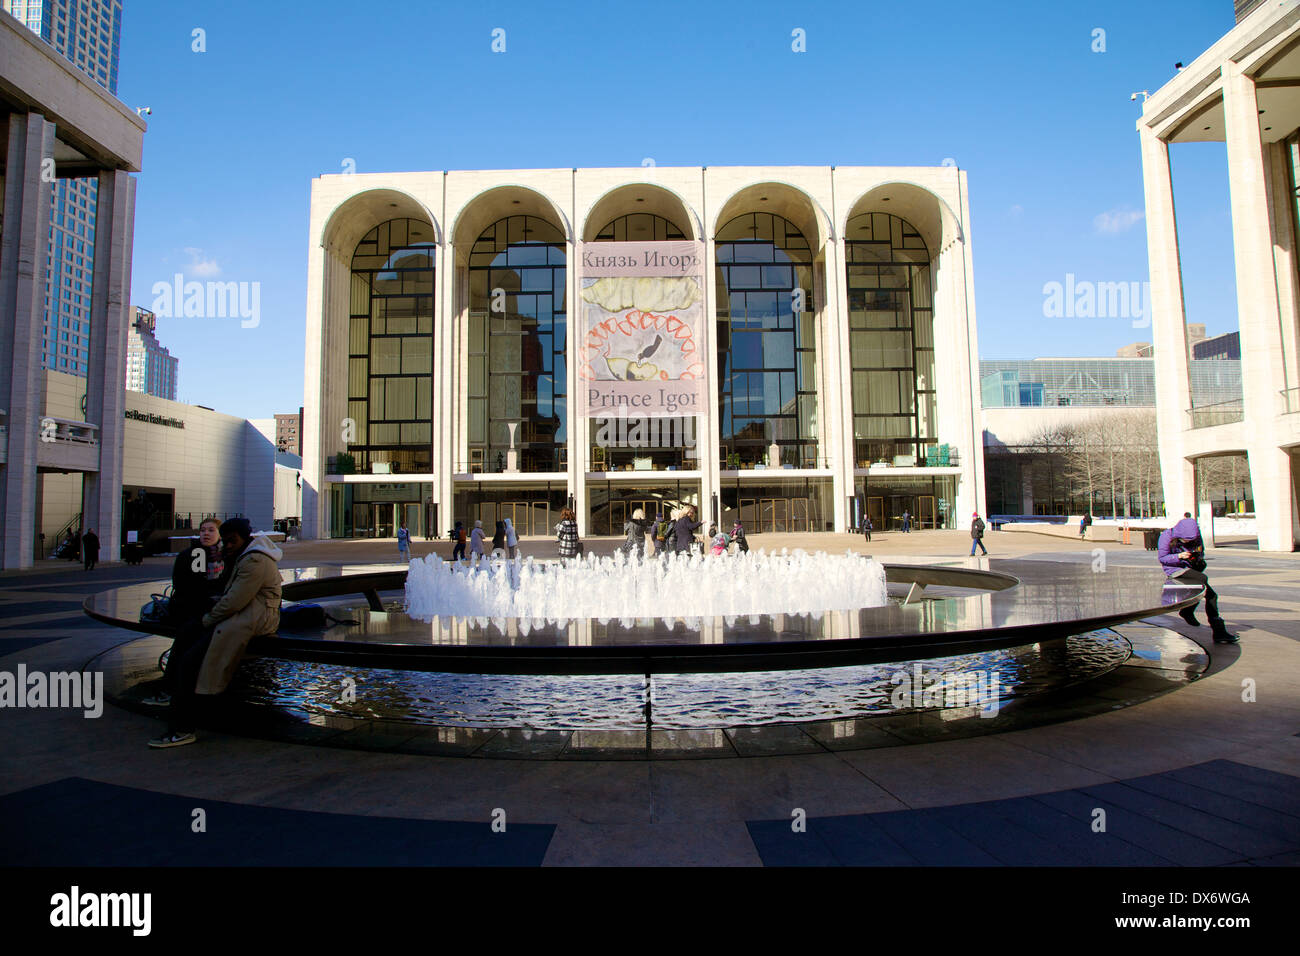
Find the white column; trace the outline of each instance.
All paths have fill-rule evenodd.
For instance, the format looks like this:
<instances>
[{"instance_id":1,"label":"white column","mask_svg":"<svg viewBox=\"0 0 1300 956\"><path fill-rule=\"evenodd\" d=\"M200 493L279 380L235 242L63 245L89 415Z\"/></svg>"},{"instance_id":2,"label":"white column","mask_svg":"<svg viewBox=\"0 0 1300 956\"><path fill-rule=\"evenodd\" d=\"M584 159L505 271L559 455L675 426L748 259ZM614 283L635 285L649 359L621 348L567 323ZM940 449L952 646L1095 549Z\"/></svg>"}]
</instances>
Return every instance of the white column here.
<instances>
[{"instance_id":1,"label":"white column","mask_svg":"<svg viewBox=\"0 0 1300 956\"><path fill-rule=\"evenodd\" d=\"M1281 391L1284 387L1283 350L1269 205L1270 194L1254 81L1230 60L1223 68L1224 107L1238 306L1244 419L1247 426L1249 460L1257 519L1259 550L1292 551L1294 543L1290 465L1288 453L1280 449L1271 428L1281 409Z\"/></svg>"},{"instance_id":2,"label":"white column","mask_svg":"<svg viewBox=\"0 0 1300 956\"><path fill-rule=\"evenodd\" d=\"M846 270L847 252L844 237L835 235L827 244L826 272L827 300L824 316L827 325L825 339L828 347L824 356L818 356L819 363L825 361L825 380L829 389L822 402L822 407L830 410L823 433L823 454L828 457L833 473L833 493L835 500L835 531L846 532L851 516L847 508L847 498L856 493L855 471L856 451L853 409L850 331ZM835 213L834 228L840 228L839 213Z\"/></svg>"},{"instance_id":3,"label":"white column","mask_svg":"<svg viewBox=\"0 0 1300 956\"><path fill-rule=\"evenodd\" d=\"M1166 515L1171 518L1196 509L1192 468L1184 459L1184 433L1190 426L1187 410L1191 408L1185 316L1175 209L1167 143L1160 139L1149 127L1139 124L1144 187L1150 280L1149 318L1154 352L1154 370L1158 440Z\"/></svg>"},{"instance_id":4,"label":"white column","mask_svg":"<svg viewBox=\"0 0 1300 956\"><path fill-rule=\"evenodd\" d=\"M120 558L125 398L124 378L129 312L135 181L126 171L103 171L99 173L96 208L96 220L87 393L87 420L99 426L99 471L83 477L83 526L94 529L101 542L100 558L109 563Z\"/></svg>"},{"instance_id":5,"label":"white column","mask_svg":"<svg viewBox=\"0 0 1300 956\"><path fill-rule=\"evenodd\" d=\"M4 527L0 567L8 569L33 567L36 529L37 453L43 394L40 364L52 192L50 183L42 179L42 165L52 163L56 127L38 114L13 113L9 118L3 209L4 227L0 249L0 339L8 348L9 358L0 362L0 400L8 415L7 462L0 471L0 511Z\"/></svg>"},{"instance_id":6,"label":"white column","mask_svg":"<svg viewBox=\"0 0 1300 956\"><path fill-rule=\"evenodd\" d=\"M311 539L329 535L328 486L324 483L325 455L323 425L326 413L322 363L322 353L325 333L323 304L327 253L315 239L319 225L313 220L309 247L304 354L304 396L302 429L303 481L301 505L302 538Z\"/></svg>"}]
</instances>

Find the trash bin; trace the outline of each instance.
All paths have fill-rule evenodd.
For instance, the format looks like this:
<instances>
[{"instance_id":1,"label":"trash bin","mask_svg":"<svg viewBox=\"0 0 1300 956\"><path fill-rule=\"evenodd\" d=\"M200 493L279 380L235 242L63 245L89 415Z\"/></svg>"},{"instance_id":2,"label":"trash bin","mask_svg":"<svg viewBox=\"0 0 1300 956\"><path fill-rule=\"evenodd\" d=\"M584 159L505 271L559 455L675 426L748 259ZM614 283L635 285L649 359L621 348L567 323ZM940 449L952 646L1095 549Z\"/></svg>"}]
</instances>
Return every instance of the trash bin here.
<instances>
[{"instance_id":1,"label":"trash bin","mask_svg":"<svg viewBox=\"0 0 1300 956\"><path fill-rule=\"evenodd\" d=\"M1151 551L1157 550L1158 546L1158 540L1161 533L1160 529L1143 529L1143 537L1145 549Z\"/></svg>"},{"instance_id":2,"label":"trash bin","mask_svg":"<svg viewBox=\"0 0 1300 956\"><path fill-rule=\"evenodd\" d=\"M122 551L123 560L129 565L140 565L145 555L144 548L140 543L132 542L123 546Z\"/></svg>"}]
</instances>

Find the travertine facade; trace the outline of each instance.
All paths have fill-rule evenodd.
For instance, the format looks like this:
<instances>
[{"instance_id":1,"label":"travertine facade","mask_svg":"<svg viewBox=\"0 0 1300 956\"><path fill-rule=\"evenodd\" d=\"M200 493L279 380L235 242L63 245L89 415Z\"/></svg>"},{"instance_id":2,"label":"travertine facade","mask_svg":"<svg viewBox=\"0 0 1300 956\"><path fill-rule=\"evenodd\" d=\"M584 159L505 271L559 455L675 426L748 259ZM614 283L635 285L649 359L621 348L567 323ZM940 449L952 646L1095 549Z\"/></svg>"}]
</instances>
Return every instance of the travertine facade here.
<instances>
[{"instance_id":1,"label":"travertine facade","mask_svg":"<svg viewBox=\"0 0 1300 956\"><path fill-rule=\"evenodd\" d=\"M440 534L458 520L511 516L523 532L547 533L557 507L572 503L583 534L621 532L621 516L680 503L696 504L704 521L743 514L751 530L844 530L870 511L889 521L900 510L962 528L983 502L975 314L966 176L958 168L831 167L638 168L334 174L312 181L303 440L304 536L381 535L405 520L415 534ZM680 453L609 454L576 402L578 263L584 244L641 230L699 243L705 260L703 347L709 398L694 424L694 447ZM409 287L430 292L432 317L409 318L409 328L432 337L428 383L410 383L417 415L404 415L401 434L416 436L427 419L431 440L414 454L375 447L374 436L398 425L366 427L386 393L390 406L406 392L373 378L382 361L379 288L397 288L397 252L354 281L353 266L399 231L410 255L426 256L433 276L411 272ZM507 269L505 250L487 267L473 248L508 225L511 243L550 264L557 288L546 287L544 308L528 292L537 274ZM523 328L518 345L478 337L498 316L482 285L511 281L501 328ZM521 426L519 458L504 446L505 424L520 408L550 431ZM779 336L793 291L798 359L778 357ZM796 260L812 288L780 291L786 262ZM753 330L765 336L759 359L726 350ZM774 266L742 274L732 255L772 253ZM480 352L490 365L487 386L477 385ZM744 383L736 368L767 362ZM896 375L903 397L889 393L885 374ZM753 453L769 441L782 443L768 458ZM799 401L791 399L782 373L798 383ZM531 398L539 373L546 397ZM500 384L521 375L522 391ZM482 414L474 390L486 387ZM896 431L910 415L912 435ZM763 242L771 228L787 238Z\"/></svg>"}]
</instances>

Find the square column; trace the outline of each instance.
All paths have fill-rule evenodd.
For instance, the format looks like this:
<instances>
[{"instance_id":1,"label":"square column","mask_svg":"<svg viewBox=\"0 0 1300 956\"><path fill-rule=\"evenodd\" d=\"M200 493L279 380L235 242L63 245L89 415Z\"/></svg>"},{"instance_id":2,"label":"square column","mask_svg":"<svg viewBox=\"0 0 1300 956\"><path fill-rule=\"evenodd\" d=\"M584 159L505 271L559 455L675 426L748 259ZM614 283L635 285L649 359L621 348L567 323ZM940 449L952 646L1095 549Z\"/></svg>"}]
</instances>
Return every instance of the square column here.
<instances>
[{"instance_id":1,"label":"square column","mask_svg":"<svg viewBox=\"0 0 1300 956\"><path fill-rule=\"evenodd\" d=\"M0 404L8 413L7 463L0 470L0 514L4 528L0 568L32 568L37 521L37 451L44 405L40 361L53 182L42 175L44 166L51 176L56 126L37 113L10 115L3 207L3 242L0 251L0 341L7 345L11 355L0 362Z\"/></svg>"},{"instance_id":2,"label":"square column","mask_svg":"<svg viewBox=\"0 0 1300 956\"><path fill-rule=\"evenodd\" d=\"M1167 142L1160 139L1149 127L1139 124L1143 174L1151 292L1149 304L1154 355L1154 372L1157 401L1157 431L1166 514L1171 517L1196 509L1192 466L1184 460L1184 432L1189 426L1186 410L1191 407L1188 350L1176 220Z\"/></svg>"},{"instance_id":3,"label":"square column","mask_svg":"<svg viewBox=\"0 0 1300 956\"><path fill-rule=\"evenodd\" d=\"M128 327L135 181L125 170L100 171L98 185L87 392L87 421L99 426L99 472L85 474L83 481L83 527L94 529L101 542L101 558L108 563L120 558L125 400L124 375Z\"/></svg>"},{"instance_id":4,"label":"square column","mask_svg":"<svg viewBox=\"0 0 1300 956\"><path fill-rule=\"evenodd\" d=\"M1242 356L1242 396L1245 421L1259 424L1249 431L1248 453L1255 497L1259 550L1290 551L1294 548L1289 462L1268 427L1281 411L1279 394L1284 387L1283 350L1270 209L1269 170L1261 137L1254 81L1230 60L1223 69L1224 107L1238 308L1238 322Z\"/></svg>"}]
</instances>

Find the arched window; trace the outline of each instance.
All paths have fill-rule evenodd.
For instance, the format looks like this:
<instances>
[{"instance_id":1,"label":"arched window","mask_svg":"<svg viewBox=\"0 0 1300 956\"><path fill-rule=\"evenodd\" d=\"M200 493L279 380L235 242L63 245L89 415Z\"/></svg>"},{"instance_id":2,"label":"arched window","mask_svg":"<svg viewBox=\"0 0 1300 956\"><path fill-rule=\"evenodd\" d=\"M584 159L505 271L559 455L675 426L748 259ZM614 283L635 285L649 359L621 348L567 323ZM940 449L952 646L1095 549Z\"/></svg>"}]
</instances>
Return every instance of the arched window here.
<instances>
[{"instance_id":1,"label":"arched window","mask_svg":"<svg viewBox=\"0 0 1300 956\"><path fill-rule=\"evenodd\" d=\"M503 470L510 444L510 423L518 423L515 439L521 472L550 472L562 470L559 453L567 441L565 243L562 231L541 218L518 214L498 221L484 231L472 248L469 267L470 305L468 336L468 441L472 467L494 473Z\"/></svg>"},{"instance_id":2,"label":"arched window","mask_svg":"<svg viewBox=\"0 0 1300 956\"><path fill-rule=\"evenodd\" d=\"M731 220L719 230L716 243L717 271L717 328L721 449L730 466L743 468L768 462L768 446L774 442L780 447L781 464L815 468L818 463L816 341L813 293L812 251L807 240L793 223L771 213L749 213Z\"/></svg>"},{"instance_id":3,"label":"arched window","mask_svg":"<svg viewBox=\"0 0 1300 956\"><path fill-rule=\"evenodd\" d=\"M594 241L650 241L685 240L686 236L682 232L673 222L663 217L649 213L635 213L616 218L606 225L596 236Z\"/></svg>"},{"instance_id":4,"label":"arched window","mask_svg":"<svg viewBox=\"0 0 1300 956\"><path fill-rule=\"evenodd\" d=\"M393 219L374 228L358 243L352 260L349 328L348 415L355 424L355 440L348 445L358 471L370 471L372 463L388 463L399 473L431 473L432 420L431 409L433 354L435 242L431 224L411 219Z\"/></svg>"},{"instance_id":5,"label":"arched window","mask_svg":"<svg viewBox=\"0 0 1300 956\"><path fill-rule=\"evenodd\" d=\"M873 461L893 461L895 456L916 456L917 464L925 463L925 446L936 441L932 284L930 256L924 240L907 221L886 213L867 213L848 220L846 235L846 282L848 295L855 457L860 468Z\"/></svg>"}]
</instances>

